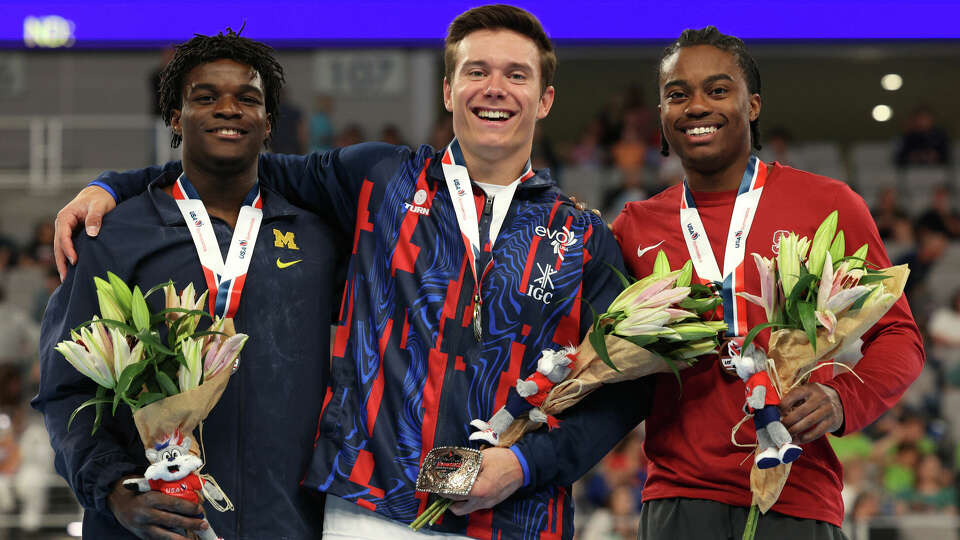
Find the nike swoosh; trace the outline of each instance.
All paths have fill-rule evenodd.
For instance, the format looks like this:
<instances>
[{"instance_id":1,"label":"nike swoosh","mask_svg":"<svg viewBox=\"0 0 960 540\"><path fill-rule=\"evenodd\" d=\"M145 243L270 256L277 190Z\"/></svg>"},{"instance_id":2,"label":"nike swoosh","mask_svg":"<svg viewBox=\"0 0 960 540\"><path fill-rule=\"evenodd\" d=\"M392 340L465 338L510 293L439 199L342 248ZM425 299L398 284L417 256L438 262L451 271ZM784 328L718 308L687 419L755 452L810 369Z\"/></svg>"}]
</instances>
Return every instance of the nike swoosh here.
<instances>
[{"instance_id":1,"label":"nike swoosh","mask_svg":"<svg viewBox=\"0 0 960 540\"><path fill-rule=\"evenodd\" d=\"M664 241L662 241L654 245L644 248L638 246L637 255L638 258L640 258L647 252L656 248L660 246Z\"/></svg>"},{"instance_id":2,"label":"nike swoosh","mask_svg":"<svg viewBox=\"0 0 960 540\"><path fill-rule=\"evenodd\" d=\"M278 268L283 269L289 267L298 263L302 261L303 260L294 260L289 262L285 262L281 261L279 258L276 260L276 264Z\"/></svg>"}]
</instances>

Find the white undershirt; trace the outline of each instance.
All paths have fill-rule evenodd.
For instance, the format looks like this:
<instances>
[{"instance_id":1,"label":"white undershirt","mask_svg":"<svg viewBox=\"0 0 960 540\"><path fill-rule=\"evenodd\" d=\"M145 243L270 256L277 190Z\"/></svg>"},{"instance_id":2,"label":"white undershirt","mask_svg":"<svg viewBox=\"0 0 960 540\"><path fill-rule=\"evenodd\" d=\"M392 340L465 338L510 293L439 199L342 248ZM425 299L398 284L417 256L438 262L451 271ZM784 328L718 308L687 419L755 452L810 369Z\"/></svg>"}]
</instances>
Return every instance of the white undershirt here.
<instances>
[{"instance_id":1,"label":"white undershirt","mask_svg":"<svg viewBox=\"0 0 960 540\"><path fill-rule=\"evenodd\" d=\"M494 199L500 194L520 182L519 179L511 183L506 185L483 183L474 181L473 183L484 191L487 197ZM500 224L505 219L505 215L510 205L494 205L492 219L495 223L499 217ZM491 245L495 242L496 236L492 235L490 239ZM515 193L515 189L510 191Z\"/></svg>"}]
</instances>

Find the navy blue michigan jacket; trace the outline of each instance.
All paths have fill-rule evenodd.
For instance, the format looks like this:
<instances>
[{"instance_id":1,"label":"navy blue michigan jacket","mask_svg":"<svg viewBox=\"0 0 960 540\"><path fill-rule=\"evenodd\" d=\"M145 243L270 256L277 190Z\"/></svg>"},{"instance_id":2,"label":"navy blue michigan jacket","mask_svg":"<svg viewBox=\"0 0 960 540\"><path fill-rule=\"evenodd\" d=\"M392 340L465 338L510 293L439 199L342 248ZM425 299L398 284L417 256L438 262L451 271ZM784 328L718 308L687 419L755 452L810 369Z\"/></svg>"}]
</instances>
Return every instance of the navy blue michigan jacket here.
<instances>
[{"instance_id":1,"label":"navy blue michigan jacket","mask_svg":"<svg viewBox=\"0 0 960 540\"><path fill-rule=\"evenodd\" d=\"M328 372L329 328L333 312L336 266L333 231L315 215L295 207L269 188L262 188L263 218L235 320L236 329L250 336L240 356L239 367L204 424L205 467L236 505L237 511L221 513L208 509L207 516L215 531L224 538L309 540L320 537L322 506L297 487L309 465ZM80 412L68 431L67 423L72 410L95 393L96 385L77 371L53 348L61 339L69 339L69 331L99 312L93 276L105 277L108 270L144 290L172 279L178 291L192 282L198 293L206 290L206 282L186 223L172 198L158 188L175 180L176 174L162 175L147 192L129 199L104 218L102 230L96 239L80 234L75 238L79 259L50 300L44 316L40 348L42 380L33 405L43 413L55 453L55 468L68 482L84 508L83 537L100 540L135 538L115 520L106 503L112 485L123 476L143 474L147 464L143 447L127 407L120 406L114 418L105 410L102 427L92 437L93 408ZM223 220L211 219L222 254L226 254L233 232ZM154 312L164 307L160 291L148 299Z\"/></svg>"},{"instance_id":2,"label":"navy blue michigan jacket","mask_svg":"<svg viewBox=\"0 0 960 540\"><path fill-rule=\"evenodd\" d=\"M349 241L350 258L331 364L331 383L326 392L310 469L303 483L308 488L330 493L398 521L409 522L427 505L427 496L414 490L419 465L430 448L448 445L469 446L470 420L490 417L505 401L516 380L533 373L541 350L579 344L592 322L591 307L603 311L622 288L610 266L624 271L620 251L604 222L592 213L579 210L560 192L546 170L537 172L519 185L495 244L484 246L493 261L482 276L482 338L477 341L472 326L475 285L441 166L442 153L423 145L418 151L374 142L307 156L263 155L260 160L262 179L293 202L323 217ZM573 534L571 483L592 466L645 416L649 395L646 380L604 387L562 417L560 427L528 434L513 449L524 469L525 486L493 509L459 517L448 514L433 528L480 538L571 538ZM146 173L101 177L120 199L143 189ZM484 207L485 195L474 187L478 211Z\"/></svg>"}]
</instances>

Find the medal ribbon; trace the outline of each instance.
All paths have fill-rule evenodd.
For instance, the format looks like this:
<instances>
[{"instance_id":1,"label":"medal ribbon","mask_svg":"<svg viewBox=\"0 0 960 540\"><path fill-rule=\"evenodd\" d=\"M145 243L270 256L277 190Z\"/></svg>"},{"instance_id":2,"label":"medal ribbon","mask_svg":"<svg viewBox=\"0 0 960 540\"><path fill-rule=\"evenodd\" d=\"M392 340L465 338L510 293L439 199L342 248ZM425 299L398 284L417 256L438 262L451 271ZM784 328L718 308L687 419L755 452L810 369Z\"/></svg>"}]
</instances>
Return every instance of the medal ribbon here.
<instances>
[{"instance_id":1,"label":"medal ribbon","mask_svg":"<svg viewBox=\"0 0 960 540\"><path fill-rule=\"evenodd\" d=\"M225 263L209 216L197 192L185 175L181 174L173 187L173 197L188 226L201 264L208 289L209 308L211 315L232 318L238 309L241 296L263 215L259 184L254 185L243 201Z\"/></svg>"},{"instance_id":2,"label":"medal ribbon","mask_svg":"<svg viewBox=\"0 0 960 540\"><path fill-rule=\"evenodd\" d=\"M685 178L683 182L680 209L682 232L692 261L698 275L704 282L717 282L720 286L723 303L724 322L728 325L727 335L741 337L748 333L746 301L735 294L745 291L744 266L746 241L761 197L767 174L767 166L755 156L751 155L742 179L735 202L724 252L724 269L721 273L692 195Z\"/></svg>"},{"instance_id":3,"label":"medal ribbon","mask_svg":"<svg viewBox=\"0 0 960 540\"><path fill-rule=\"evenodd\" d=\"M478 341L480 337L479 308L481 302L480 285L483 269L478 267L477 262L480 258L482 246L480 237L479 222L476 204L470 179L458 140L454 138L445 151L441 163L446 183L469 260L475 287L474 300L474 331ZM484 240L495 238L504 221L507 209L520 182L535 175L529 160L523 174L502 192L494 198L495 211L490 226L490 237Z\"/></svg>"}]
</instances>

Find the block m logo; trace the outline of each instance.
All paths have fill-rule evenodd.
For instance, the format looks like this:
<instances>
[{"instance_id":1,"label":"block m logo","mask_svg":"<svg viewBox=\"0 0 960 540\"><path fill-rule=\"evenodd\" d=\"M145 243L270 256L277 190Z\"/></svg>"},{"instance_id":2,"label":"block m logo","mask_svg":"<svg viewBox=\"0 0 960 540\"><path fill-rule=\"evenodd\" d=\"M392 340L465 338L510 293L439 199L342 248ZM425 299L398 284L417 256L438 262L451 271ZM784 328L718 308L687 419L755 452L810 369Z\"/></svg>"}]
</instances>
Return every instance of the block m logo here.
<instances>
[{"instance_id":1,"label":"block m logo","mask_svg":"<svg viewBox=\"0 0 960 540\"><path fill-rule=\"evenodd\" d=\"M275 240L274 247L285 247L292 250L297 250L299 249L295 242L295 236L293 232L282 232L276 229L273 229Z\"/></svg>"}]
</instances>

